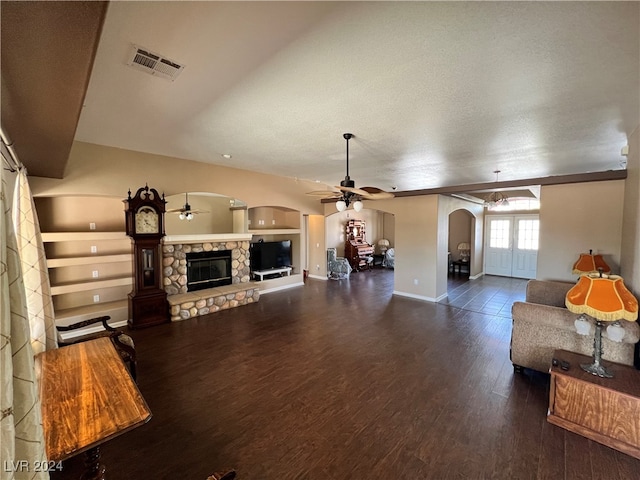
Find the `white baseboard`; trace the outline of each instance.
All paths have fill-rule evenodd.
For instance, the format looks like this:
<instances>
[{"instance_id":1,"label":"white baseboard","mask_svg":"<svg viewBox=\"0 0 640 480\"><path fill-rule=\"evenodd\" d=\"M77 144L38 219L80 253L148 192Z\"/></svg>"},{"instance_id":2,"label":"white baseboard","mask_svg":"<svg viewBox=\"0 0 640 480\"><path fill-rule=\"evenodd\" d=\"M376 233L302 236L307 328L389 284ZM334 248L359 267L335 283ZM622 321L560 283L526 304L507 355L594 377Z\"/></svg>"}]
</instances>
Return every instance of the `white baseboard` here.
<instances>
[{"instance_id":1,"label":"white baseboard","mask_svg":"<svg viewBox=\"0 0 640 480\"><path fill-rule=\"evenodd\" d=\"M433 303L435 303L439 300L433 298L415 294L404 292L394 290L392 293L395 295L416 299ZM439 297L442 298L446 297L445 293L444 297Z\"/></svg>"},{"instance_id":2,"label":"white baseboard","mask_svg":"<svg viewBox=\"0 0 640 480\"><path fill-rule=\"evenodd\" d=\"M325 276L323 276L310 274L309 273L308 278L311 278L319 280L323 280L325 281L329 279Z\"/></svg>"}]
</instances>

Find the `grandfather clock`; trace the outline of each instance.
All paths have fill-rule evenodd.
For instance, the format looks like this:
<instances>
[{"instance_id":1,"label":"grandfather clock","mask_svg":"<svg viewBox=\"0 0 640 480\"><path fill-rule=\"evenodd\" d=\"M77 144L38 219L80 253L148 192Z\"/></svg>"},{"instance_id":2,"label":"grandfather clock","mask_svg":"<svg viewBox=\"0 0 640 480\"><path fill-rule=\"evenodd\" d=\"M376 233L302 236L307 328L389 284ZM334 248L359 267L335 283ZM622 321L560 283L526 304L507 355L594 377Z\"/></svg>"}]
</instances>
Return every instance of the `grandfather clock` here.
<instances>
[{"instance_id":1,"label":"grandfather clock","mask_svg":"<svg viewBox=\"0 0 640 480\"><path fill-rule=\"evenodd\" d=\"M166 203L164 195L160 196L156 190L146 185L138 189L134 197L128 191L128 198L123 201L125 205L126 229L126 234L132 238L134 286L128 297L129 327L134 328L140 328L164 323L169 320L169 310L167 300L167 295L163 288L162 280L161 247L161 239L165 236L164 225L164 215L166 208Z\"/></svg>"}]
</instances>

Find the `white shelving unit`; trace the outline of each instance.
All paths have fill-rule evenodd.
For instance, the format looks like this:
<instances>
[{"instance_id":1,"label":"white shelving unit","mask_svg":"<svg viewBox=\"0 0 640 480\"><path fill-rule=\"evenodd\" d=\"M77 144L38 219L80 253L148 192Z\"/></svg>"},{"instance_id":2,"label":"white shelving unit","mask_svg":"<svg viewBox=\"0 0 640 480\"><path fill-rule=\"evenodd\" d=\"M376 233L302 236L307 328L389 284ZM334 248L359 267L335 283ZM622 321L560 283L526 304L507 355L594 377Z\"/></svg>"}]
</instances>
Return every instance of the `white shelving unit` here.
<instances>
[{"instance_id":1,"label":"white shelving unit","mask_svg":"<svg viewBox=\"0 0 640 480\"><path fill-rule=\"evenodd\" d=\"M131 241L124 232L43 232L42 236L45 246L57 325L67 325L99 316L110 315L112 326L125 325L128 317L127 295L133 287ZM89 333L92 329L86 329L80 334ZM90 253L93 246L97 253Z\"/></svg>"}]
</instances>

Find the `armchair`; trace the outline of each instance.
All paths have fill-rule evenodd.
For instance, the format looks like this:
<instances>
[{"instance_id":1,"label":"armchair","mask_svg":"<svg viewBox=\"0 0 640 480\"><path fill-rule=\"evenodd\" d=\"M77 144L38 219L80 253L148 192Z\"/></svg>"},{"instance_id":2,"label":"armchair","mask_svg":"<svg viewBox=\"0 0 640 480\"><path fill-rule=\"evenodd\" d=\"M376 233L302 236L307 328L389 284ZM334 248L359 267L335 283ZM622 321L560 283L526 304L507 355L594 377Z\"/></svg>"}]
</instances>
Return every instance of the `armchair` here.
<instances>
[{"instance_id":1,"label":"armchair","mask_svg":"<svg viewBox=\"0 0 640 480\"><path fill-rule=\"evenodd\" d=\"M130 336L108 324L108 320L110 320L111 316L102 316L75 323L67 326L56 326L58 333L58 343L61 347L101 337L109 337L114 345L116 350L127 366L134 381L136 380L137 370L136 372L137 360L134 342ZM70 339L63 339L59 332L67 332L80 329L98 323L102 323L104 330L97 332Z\"/></svg>"},{"instance_id":2,"label":"armchair","mask_svg":"<svg viewBox=\"0 0 640 480\"><path fill-rule=\"evenodd\" d=\"M347 259L343 257L337 257L336 248L327 248L327 263L328 277L331 279L342 279L348 277L352 271L352 268Z\"/></svg>"}]
</instances>

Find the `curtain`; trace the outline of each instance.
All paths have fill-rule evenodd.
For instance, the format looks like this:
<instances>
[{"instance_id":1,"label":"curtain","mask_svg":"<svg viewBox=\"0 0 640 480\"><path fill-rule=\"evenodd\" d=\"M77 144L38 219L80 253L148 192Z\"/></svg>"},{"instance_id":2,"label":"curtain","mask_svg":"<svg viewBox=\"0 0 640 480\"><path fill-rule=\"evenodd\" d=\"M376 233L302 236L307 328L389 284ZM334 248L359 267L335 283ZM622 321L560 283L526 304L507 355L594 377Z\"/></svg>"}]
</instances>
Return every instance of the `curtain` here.
<instances>
[{"instance_id":1,"label":"curtain","mask_svg":"<svg viewBox=\"0 0 640 480\"><path fill-rule=\"evenodd\" d=\"M37 466L45 465L46 458L40 406L38 395L33 353L24 289L15 236L13 229L5 179L5 169L1 168L0 175L0 343L0 474L1 480L46 479L50 477L47 472L37 471Z\"/></svg>"},{"instance_id":2,"label":"curtain","mask_svg":"<svg viewBox=\"0 0 640 480\"><path fill-rule=\"evenodd\" d=\"M24 282L32 346L34 353L38 354L45 350L57 347L57 339L54 313L50 290L50 286L45 254L37 216L25 169L21 168L18 173L13 198L13 220Z\"/></svg>"}]
</instances>

